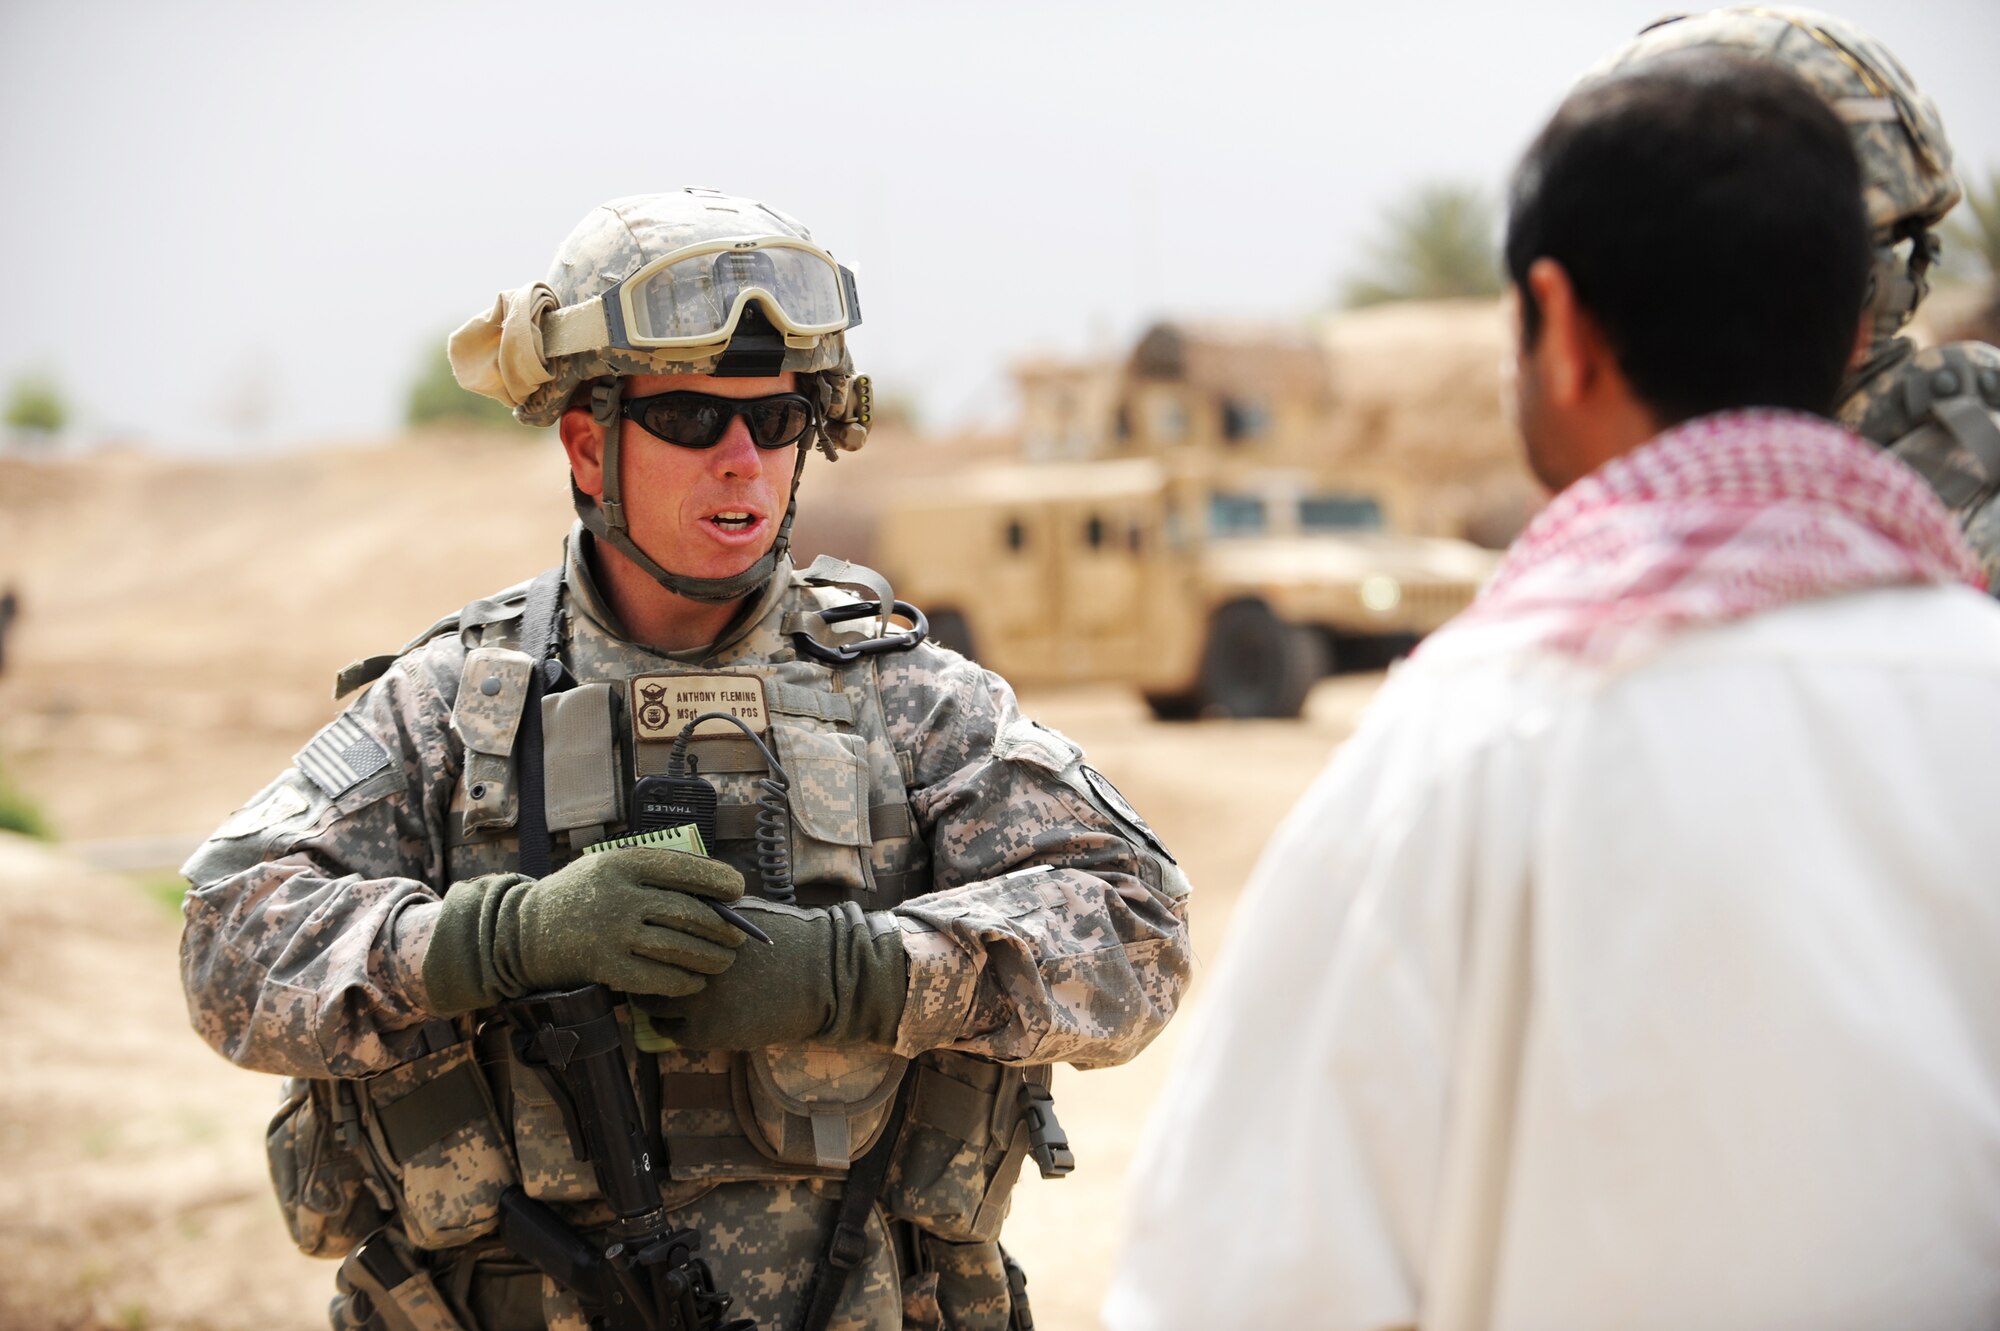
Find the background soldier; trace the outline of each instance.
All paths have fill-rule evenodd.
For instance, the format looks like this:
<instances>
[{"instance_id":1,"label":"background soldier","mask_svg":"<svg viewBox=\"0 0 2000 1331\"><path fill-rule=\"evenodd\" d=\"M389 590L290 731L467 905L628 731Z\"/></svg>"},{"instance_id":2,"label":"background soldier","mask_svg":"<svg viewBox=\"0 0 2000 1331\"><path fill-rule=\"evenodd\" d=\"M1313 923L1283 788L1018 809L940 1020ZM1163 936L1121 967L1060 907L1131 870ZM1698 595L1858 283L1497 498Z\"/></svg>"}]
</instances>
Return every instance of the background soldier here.
<instances>
[{"instance_id":1,"label":"background soldier","mask_svg":"<svg viewBox=\"0 0 2000 1331\"><path fill-rule=\"evenodd\" d=\"M887 623L891 593L871 571L829 559L797 572L786 556L800 469L815 444L831 458L865 442L869 397L843 342L860 317L853 280L792 218L748 200L693 190L616 200L592 212L561 246L547 280L506 294L451 339L460 382L510 404L524 424L560 426L579 516L561 568L446 617L399 653L350 666L339 689L368 688L190 860L182 965L195 1027L233 1062L295 1078L272 1135L274 1178L300 1246L344 1261L335 1325L452 1325L486 1331L582 1323L576 1302L497 1238L502 1199L515 1184L584 1232L608 1219L591 1167L576 1156L562 1105L496 1016L508 999L596 981L634 997L628 1035L641 1101L655 1107L668 1165L658 1184L676 1223L696 1227L718 1286L767 1328L807 1326L808 1286L837 1291L831 1326L999 1328L1027 1313L996 1236L1025 1157L1058 1174L1069 1162L1048 1110L1048 1064L1117 1064L1143 1048L1172 1013L1187 977L1186 881L1145 824L1067 739L1022 717L1004 681ZM582 853L621 831L697 822L715 859L650 845ZM710 903L728 903L772 941L749 943Z\"/></svg>"},{"instance_id":2,"label":"background soldier","mask_svg":"<svg viewBox=\"0 0 2000 1331\"><path fill-rule=\"evenodd\" d=\"M1869 336L1844 385L1840 422L1893 452L1923 475L1955 514L1985 569L1990 591L2000 594L2000 349L1983 343L1960 342L1918 351L1901 333L1928 292L1928 271L1942 253L1936 227L1962 196L1945 130L1936 108L1886 46L1847 21L1806 9L1748 6L1660 20L1605 63L1608 70L1676 50L1710 48L1776 62L1818 90L1849 128L1862 169L1864 203L1871 223L1874 265L1868 296Z\"/></svg>"}]
</instances>

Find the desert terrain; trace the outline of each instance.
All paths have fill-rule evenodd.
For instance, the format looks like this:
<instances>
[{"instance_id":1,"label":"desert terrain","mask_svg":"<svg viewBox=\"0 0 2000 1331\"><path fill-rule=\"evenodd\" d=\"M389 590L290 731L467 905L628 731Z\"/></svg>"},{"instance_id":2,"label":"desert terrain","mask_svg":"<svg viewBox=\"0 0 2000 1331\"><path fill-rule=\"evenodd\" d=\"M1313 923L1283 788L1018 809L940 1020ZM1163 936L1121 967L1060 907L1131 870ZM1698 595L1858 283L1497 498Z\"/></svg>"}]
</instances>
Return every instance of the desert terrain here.
<instances>
[{"instance_id":1,"label":"desert terrain","mask_svg":"<svg viewBox=\"0 0 2000 1331\"><path fill-rule=\"evenodd\" d=\"M178 984L175 864L190 846L275 773L332 712L331 678L348 659L394 649L445 611L554 563L569 516L560 452L550 439L440 435L217 465L114 452L58 462L0 458L0 583L17 587L23 606L0 676L0 768L50 819L54 844L0 834L0 1180L0 1331L300 1331L323 1326L333 1267L292 1250L265 1178L261 1131L276 1098L276 1079L232 1068L190 1034ZM1081 1164L1065 1181L1023 1180L1006 1238L1028 1269L1038 1324L1055 1331L1091 1327L1117 1241L1122 1188L1138 1127L1202 1001L1202 973L1224 943L1232 907L1267 833L1353 725L1377 679L1353 675L1321 683L1302 722L1160 724L1115 688L1029 693L1029 713L1077 738L1161 833L1195 881L1196 988L1173 1028L1131 1065L1107 1071L1057 1073L1056 1101ZM864 453L808 472L802 546L835 543L849 497L908 469L954 465L937 447L885 434Z\"/></svg>"}]
</instances>

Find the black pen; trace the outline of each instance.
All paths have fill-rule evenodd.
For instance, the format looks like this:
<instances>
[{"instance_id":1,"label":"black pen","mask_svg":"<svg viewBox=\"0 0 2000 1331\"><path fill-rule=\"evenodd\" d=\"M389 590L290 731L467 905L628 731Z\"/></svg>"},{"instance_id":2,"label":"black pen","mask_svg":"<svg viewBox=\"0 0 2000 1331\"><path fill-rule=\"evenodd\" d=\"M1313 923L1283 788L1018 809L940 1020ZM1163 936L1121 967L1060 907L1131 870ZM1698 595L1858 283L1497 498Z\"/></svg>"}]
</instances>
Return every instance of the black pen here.
<instances>
[{"instance_id":1,"label":"black pen","mask_svg":"<svg viewBox=\"0 0 2000 1331\"><path fill-rule=\"evenodd\" d=\"M752 937L766 944L774 944L775 940L748 919L727 905L710 898L701 898L723 919Z\"/></svg>"}]
</instances>

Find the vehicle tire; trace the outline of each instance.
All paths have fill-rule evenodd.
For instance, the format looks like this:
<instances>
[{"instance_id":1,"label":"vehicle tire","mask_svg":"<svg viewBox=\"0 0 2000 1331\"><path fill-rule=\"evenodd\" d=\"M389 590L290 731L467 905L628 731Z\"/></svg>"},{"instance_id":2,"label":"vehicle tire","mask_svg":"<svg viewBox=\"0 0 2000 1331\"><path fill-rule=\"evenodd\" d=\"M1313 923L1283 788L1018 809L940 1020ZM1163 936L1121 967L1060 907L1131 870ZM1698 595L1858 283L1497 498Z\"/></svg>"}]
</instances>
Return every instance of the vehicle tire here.
<instances>
[{"instance_id":1,"label":"vehicle tire","mask_svg":"<svg viewBox=\"0 0 2000 1331\"><path fill-rule=\"evenodd\" d=\"M1154 718L1164 722L1185 722L1197 719L1201 715L1202 703L1200 697L1194 694L1162 694L1146 693L1143 697Z\"/></svg>"},{"instance_id":2,"label":"vehicle tire","mask_svg":"<svg viewBox=\"0 0 2000 1331\"><path fill-rule=\"evenodd\" d=\"M959 653L969 659L976 659L971 631L962 613L948 609L928 615L930 641Z\"/></svg>"},{"instance_id":3,"label":"vehicle tire","mask_svg":"<svg viewBox=\"0 0 2000 1331\"><path fill-rule=\"evenodd\" d=\"M1285 623L1260 601L1239 601L1222 606L1212 618L1197 691L1201 715L1240 718L1297 718L1313 684L1325 673L1331 659L1324 637L1314 628Z\"/></svg>"}]
</instances>

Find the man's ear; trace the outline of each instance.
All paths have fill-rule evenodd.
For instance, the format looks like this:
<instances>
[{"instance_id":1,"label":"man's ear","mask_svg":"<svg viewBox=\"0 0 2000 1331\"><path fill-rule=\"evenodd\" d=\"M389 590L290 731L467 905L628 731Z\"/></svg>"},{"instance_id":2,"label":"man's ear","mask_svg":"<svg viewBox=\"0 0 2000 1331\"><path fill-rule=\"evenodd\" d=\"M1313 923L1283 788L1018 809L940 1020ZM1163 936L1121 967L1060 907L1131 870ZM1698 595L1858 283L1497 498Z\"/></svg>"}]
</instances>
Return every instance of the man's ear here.
<instances>
[{"instance_id":1,"label":"man's ear","mask_svg":"<svg viewBox=\"0 0 2000 1331\"><path fill-rule=\"evenodd\" d=\"M1602 367L1597 362L1610 351L1595 323L1579 303L1567 271L1555 260L1544 256L1533 261L1525 277L1541 313L1541 327L1533 361L1546 402L1564 409L1575 408L1589 392Z\"/></svg>"},{"instance_id":2,"label":"man's ear","mask_svg":"<svg viewBox=\"0 0 2000 1331\"><path fill-rule=\"evenodd\" d=\"M1867 361L1873 348L1874 338L1874 320L1872 311L1864 310L1858 320L1855 339L1847 367L1851 371L1860 369Z\"/></svg>"},{"instance_id":3,"label":"man's ear","mask_svg":"<svg viewBox=\"0 0 2000 1331\"><path fill-rule=\"evenodd\" d=\"M573 407L564 411L558 422L559 435L569 459L573 478L578 489L592 499L601 499L603 495L603 427L587 408Z\"/></svg>"}]
</instances>

